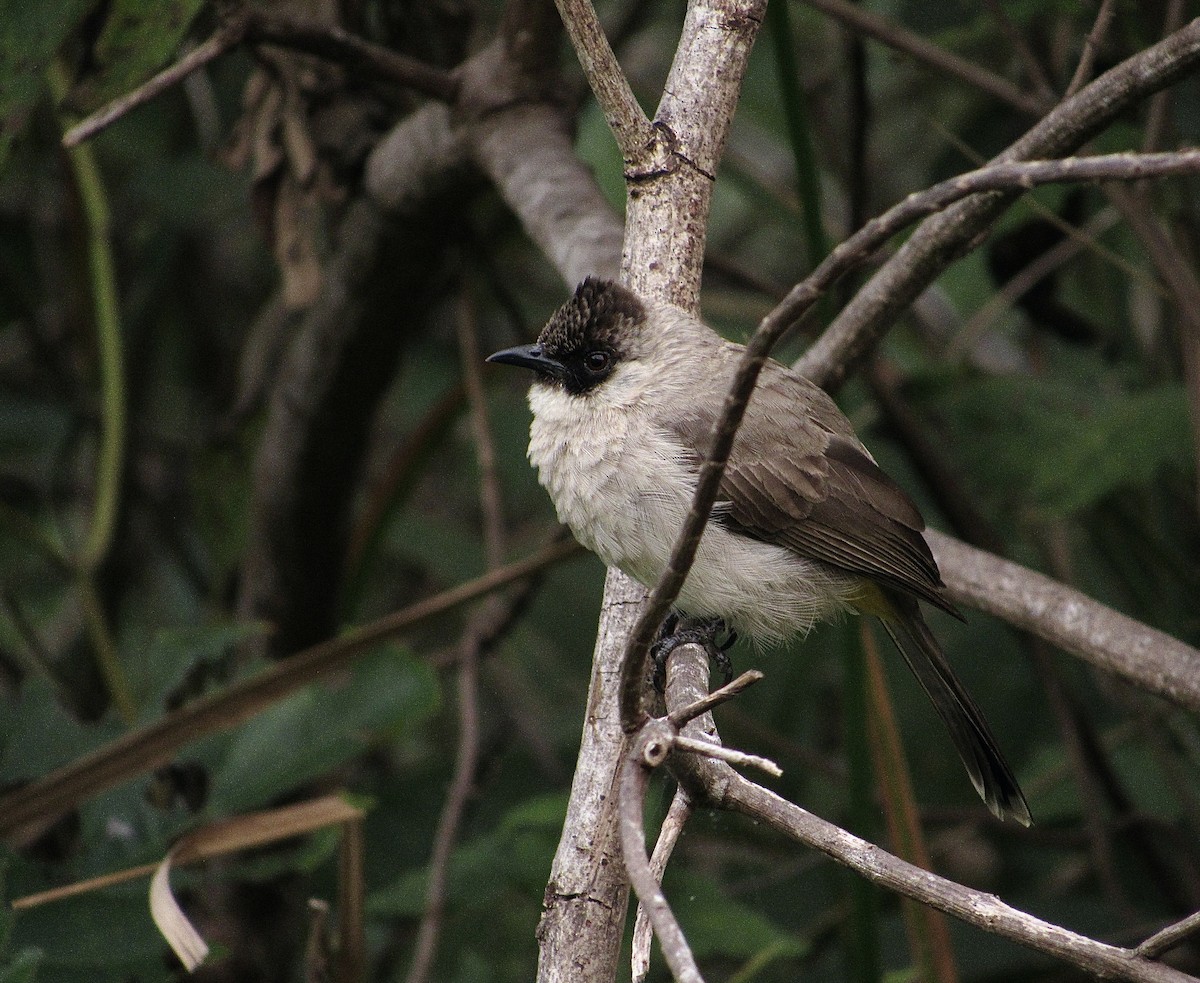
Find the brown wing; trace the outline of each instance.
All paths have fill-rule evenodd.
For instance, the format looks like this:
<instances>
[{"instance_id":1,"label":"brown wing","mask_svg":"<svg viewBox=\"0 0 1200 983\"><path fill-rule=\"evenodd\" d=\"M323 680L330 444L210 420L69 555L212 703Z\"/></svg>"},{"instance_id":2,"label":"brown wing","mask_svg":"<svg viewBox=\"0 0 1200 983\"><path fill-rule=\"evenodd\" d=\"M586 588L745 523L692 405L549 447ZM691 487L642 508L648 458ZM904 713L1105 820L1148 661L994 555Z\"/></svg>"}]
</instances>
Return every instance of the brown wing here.
<instances>
[{"instance_id":1,"label":"brown wing","mask_svg":"<svg viewBox=\"0 0 1200 983\"><path fill-rule=\"evenodd\" d=\"M798 554L867 577L958 614L944 595L944 586L922 532L925 524L915 504L873 461L855 437L849 422L824 391L779 365L769 362L748 408L721 485L718 520L754 538L786 546ZM700 455L706 453L716 408L697 406L677 428L677 435Z\"/></svg>"}]
</instances>

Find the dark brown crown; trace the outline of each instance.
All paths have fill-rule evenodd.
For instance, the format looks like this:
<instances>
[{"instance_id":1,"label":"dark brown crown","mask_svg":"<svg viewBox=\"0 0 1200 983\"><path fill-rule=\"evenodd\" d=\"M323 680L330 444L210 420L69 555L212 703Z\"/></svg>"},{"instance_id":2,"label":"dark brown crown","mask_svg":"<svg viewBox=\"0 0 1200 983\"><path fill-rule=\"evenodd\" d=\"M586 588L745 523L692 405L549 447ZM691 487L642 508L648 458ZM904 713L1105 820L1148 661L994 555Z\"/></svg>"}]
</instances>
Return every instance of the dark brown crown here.
<instances>
[{"instance_id":1,"label":"dark brown crown","mask_svg":"<svg viewBox=\"0 0 1200 983\"><path fill-rule=\"evenodd\" d=\"M555 312L539 336L538 343L547 354L560 357L590 346L601 345L618 352L626 347L622 342L627 341L630 328L641 324L646 319L646 310L641 300L629 288L610 280L588 277L577 288L573 297Z\"/></svg>"}]
</instances>

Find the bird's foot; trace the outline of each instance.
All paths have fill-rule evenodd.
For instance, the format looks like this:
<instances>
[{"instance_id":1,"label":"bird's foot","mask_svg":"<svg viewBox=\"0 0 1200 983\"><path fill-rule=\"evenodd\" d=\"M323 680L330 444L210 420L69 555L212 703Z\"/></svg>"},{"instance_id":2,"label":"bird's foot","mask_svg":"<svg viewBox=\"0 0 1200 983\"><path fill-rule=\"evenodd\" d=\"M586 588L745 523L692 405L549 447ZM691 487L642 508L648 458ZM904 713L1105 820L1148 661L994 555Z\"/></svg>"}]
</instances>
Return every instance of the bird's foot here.
<instances>
[{"instance_id":1,"label":"bird's foot","mask_svg":"<svg viewBox=\"0 0 1200 983\"><path fill-rule=\"evenodd\" d=\"M654 666L652 680L657 691L662 692L665 687L666 662L671 653L681 645L694 644L700 645L723 675L724 684L728 684L733 676L733 667L727 652L737 640L737 633L729 628L721 617L694 618L671 613L664 621L657 640L651 649ZM723 640L717 640L722 633L726 636Z\"/></svg>"}]
</instances>

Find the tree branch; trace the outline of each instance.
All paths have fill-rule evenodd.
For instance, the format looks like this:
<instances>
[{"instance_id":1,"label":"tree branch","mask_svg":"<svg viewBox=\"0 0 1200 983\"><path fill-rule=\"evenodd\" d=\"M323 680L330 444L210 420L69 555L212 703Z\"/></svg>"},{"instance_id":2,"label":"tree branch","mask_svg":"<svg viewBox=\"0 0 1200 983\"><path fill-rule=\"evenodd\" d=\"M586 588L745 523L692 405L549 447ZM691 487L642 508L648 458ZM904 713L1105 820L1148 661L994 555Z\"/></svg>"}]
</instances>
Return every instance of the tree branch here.
<instances>
[{"instance_id":1,"label":"tree branch","mask_svg":"<svg viewBox=\"0 0 1200 983\"><path fill-rule=\"evenodd\" d=\"M756 822L767 824L791 838L821 852L875 884L935 908L976 927L1047 954L1096 976L1148 983L1195 983L1195 977L1143 957L1135 951L1101 943L1013 908L994 895L971 889L908 863L810 813L746 779L722 763L687 756L674 769L698 801L745 814Z\"/></svg>"},{"instance_id":2,"label":"tree branch","mask_svg":"<svg viewBox=\"0 0 1200 983\"><path fill-rule=\"evenodd\" d=\"M609 43L590 0L554 0L585 75L626 162L636 161L654 140L653 127L638 103Z\"/></svg>"},{"instance_id":3,"label":"tree branch","mask_svg":"<svg viewBox=\"0 0 1200 983\"><path fill-rule=\"evenodd\" d=\"M276 18L249 11L241 11L232 17L200 45L135 89L119 97L75 125L63 135L63 146L69 148L93 137L133 109L151 100L182 81L193 72L242 43L270 43L341 63L351 69L399 84L436 99L451 103L457 97L458 81L455 75L354 35L335 25L326 25Z\"/></svg>"},{"instance_id":4,"label":"tree branch","mask_svg":"<svg viewBox=\"0 0 1200 983\"><path fill-rule=\"evenodd\" d=\"M932 529L925 534L954 600L993 614L1058 646L1093 665L1194 711L1200 711L1200 651L1123 615L1050 578L970 546Z\"/></svg>"},{"instance_id":5,"label":"tree branch","mask_svg":"<svg viewBox=\"0 0 1200 983\"><path fill-rule=\"evenodd\" d=\"M32 824L46 824L82 802L168 761L182 748L205 736L234 728L297 689L350 664L359 655L381 641L440 614L524 578L579 552L581 548L572 541L559 541L544 548L529 557L380 618L339 637L314 646L216 694L192 702L27 785L0 796L0 837L13 838Z\"/></svg>"},{"instance_id":6,"label":"tree branch","mask_svg":"<svg viewBox=\"0 0 1200 983\"><path fill-rule=\"evenodd\" d=\"M836 389L889 326L944 269L971 248L981 234L1012 203L1012 193L976 196L925 222L859 292L797 364L798 371L825 388ZM1178 79L1200 62L1200 18L1155 45L1127 59L1057 106L997 158L996 162L1058 157L1079 146L1134 103Z\"/></svg>"}]
</instances>

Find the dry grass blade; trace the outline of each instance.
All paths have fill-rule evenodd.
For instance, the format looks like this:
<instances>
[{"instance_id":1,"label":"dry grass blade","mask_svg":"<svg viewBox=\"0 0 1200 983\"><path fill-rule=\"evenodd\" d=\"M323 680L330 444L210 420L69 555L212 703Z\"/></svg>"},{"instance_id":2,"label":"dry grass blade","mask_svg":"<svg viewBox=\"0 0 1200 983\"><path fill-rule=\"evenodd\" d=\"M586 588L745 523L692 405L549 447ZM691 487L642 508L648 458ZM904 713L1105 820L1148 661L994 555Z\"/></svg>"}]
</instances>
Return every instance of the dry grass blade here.
<instances>
[{"instance_id":1,"label":"dry grass blade","mask_svg":"<svg viewBox=\"0 0 1200 983\"><path fill-rule=\"evenodd\" d=\"M933 870L931 858L921 825L899 728L879 652L869 626L864 623L861 634L866 658L869 706L870 742L875 772L879 780L888 832L896 855L921 868ZM901 904L912 956L920 978L931 983L957 983L959 978L946 917L940 912L903 897Z\"/></svg>"},{"instance_id":2,"label":"dry grass blade","mask_svg":"<svg viewBox=\"0 0 1200 983\"><path fill-rule=\"evenodd\" d=\"M419 602L337 638L307 649L224 691L189 704L24 787L0 796L0 836L17 840L93 796L170 760L177 750L203 737L234 728L298 689L348 665L370 647L425 620L530 575L581 550L574 542L558 541L528 557L445 592Z\"/></svg>"},{"instance_id":3,"label":"dry grass blade","mask_svg":"<svg viewBox=\"0 0 1200 983\"><path fill-rule=\"evenodd\" d=\"M153 873L149 894L151 917L182 963L191 971L203 961L209 948L176 902L170 887L169 878L171 866L189 864L271 844L335 826L343 826L344 848L349 844L361 854L361 836L357 835L363 816L362 810L337 796L332 795L297 804L217 821L184 835L158 864L144 865L16 899L11 903L14 910L26 909L90 892ZM360 875L355 885L342 884L340 894L344 906L351 897L360 895L361 879ZM343 854L342 867L344 881L347 871L361 873L361 856L350 864Z\"/></svg>"},{"instance_id":4,"label":"dry grass blade","mask_svg":"<svg viewBox=\"0 0 1200 983\"><path fill-rule=\"evenodd\" d=\"M333 826L343 825L348 827L361 821L363 811L334 795L299 804L218 821L188 834L176 844L158 866L151 883L149 899L152 918L168 943L189 972L195 969L207 955L208 947L177 903L170 887L169 876L172 863L188 863L270 844Z\"/></svg>"}]
</instances>

